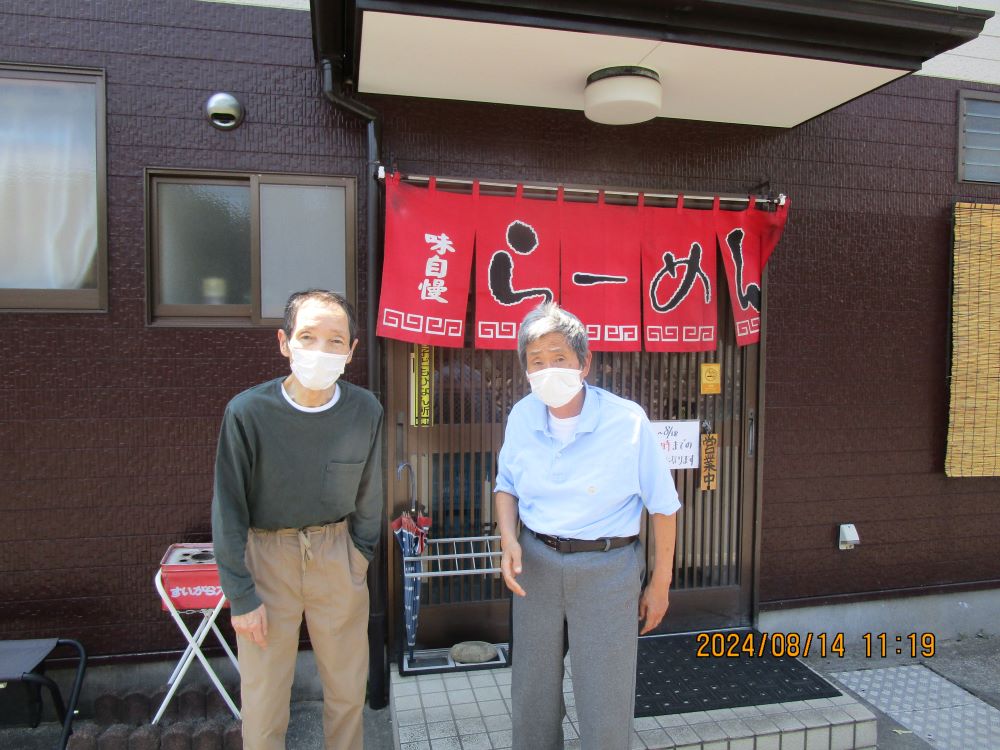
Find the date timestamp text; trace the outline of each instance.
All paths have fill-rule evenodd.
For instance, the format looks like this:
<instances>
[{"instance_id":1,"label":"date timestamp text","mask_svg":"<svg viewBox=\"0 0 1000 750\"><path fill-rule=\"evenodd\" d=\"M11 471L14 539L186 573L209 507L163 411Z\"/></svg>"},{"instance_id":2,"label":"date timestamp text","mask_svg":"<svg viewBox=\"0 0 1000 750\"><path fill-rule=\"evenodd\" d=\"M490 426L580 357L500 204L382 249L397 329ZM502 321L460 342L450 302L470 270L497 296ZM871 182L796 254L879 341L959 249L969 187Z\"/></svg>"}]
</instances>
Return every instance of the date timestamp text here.
<instances>
[{"instance_id":1,"label":"date timestamp text","mask_svg":"<svg viewBox=\"0 0 1000 750\"><path fill-rule=\"evenodd\" d=\"M844 657L849 649L848 640L843 632L826 633L766 632L751 631L742 633L726 632L696 633L696 657L703 658L718 657L807 657L811 654L823 657L830 656ZM931 658L936 653L936 636L932 632L897 634L882 633L862 633L860 640L865 658L885 658L891 655Z\"/></svg>"}]
</instances>

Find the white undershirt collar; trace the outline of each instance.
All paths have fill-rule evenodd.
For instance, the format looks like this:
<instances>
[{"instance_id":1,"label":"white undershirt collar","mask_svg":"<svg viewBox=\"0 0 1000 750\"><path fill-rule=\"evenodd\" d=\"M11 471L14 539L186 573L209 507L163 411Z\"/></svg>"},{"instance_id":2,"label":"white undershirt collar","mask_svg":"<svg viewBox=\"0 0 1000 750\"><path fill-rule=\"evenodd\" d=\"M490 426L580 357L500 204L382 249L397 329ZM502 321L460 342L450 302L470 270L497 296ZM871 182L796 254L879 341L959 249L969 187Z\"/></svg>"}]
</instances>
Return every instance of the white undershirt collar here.
<instances>
[{"instance_id":1,"label":"white undershirt collar","mask_svg":"<svg viewBox=\"0 0 1000 750\"><path fill-rule=\"evenodd\" d=\"M307 407L297 403L293 399L286 390L282 382L280 389L286 401L297 410L308 413L315 413L325 411L334 406L340 398L341 390L338 382L335 386L334 392L330 400L324 404L316 407Z\"/></svg>"},{"instance_id":2,"label":"white undershirt collar","mask_svg":"<svg viewBox=\"0 0 1000 750\"><path fill-rule=\"evenodd\" d=\"M557 418L548 411L549 430L552 435L557 441L563 445L568 444L575 434L576 428L580 418L579 414L572 417L564 418Z\"/></svg>"}]
</instances>

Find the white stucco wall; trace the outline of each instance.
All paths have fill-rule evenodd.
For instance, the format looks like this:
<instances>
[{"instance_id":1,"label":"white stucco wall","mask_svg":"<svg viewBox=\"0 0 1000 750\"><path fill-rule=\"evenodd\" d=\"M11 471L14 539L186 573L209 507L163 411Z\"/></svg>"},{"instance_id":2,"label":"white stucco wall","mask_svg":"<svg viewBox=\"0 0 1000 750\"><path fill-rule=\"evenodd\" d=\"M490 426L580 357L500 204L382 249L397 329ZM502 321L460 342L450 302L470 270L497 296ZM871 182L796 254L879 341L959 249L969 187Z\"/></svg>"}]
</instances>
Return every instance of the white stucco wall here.
<instances>
[{"instance_id":1,"label":"white stucco wall","mask_svg":"<svg viewBox=\"0 0 1000 750\"><path fill-rule=\"evenodd\" d=\"M987 22L981 36L975 40L934 58L925 63L919 74L960 80L964 80L995 84L1000 84L1000 0L912 0L916 2L927 2L934 5L992 10L997 14Z\"/></svg>"},{"instance_id":2,"label":"white stucco wall","mask_svg":"<svg viewBox=\"0 0 1000 750\"><path fill-rule=\"evenodd\" d=\"M248 5L307 11L307 13L310 9L310 0L201 0L207 2L218 2L242 5Z\"/></svg>"}]
</instances>

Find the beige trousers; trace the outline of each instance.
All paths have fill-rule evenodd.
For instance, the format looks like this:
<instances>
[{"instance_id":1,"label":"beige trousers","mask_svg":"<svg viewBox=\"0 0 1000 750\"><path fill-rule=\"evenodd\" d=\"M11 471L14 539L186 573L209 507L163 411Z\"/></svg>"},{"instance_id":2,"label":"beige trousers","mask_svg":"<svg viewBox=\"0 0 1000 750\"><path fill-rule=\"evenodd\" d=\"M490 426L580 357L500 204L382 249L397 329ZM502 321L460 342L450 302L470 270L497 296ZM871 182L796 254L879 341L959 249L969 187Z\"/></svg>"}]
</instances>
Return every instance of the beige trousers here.
<instances>
[{"instance_id":1,"label":"beige trousers","mask_svg":"<svg viewBox=\"0 0 1000 750\"><path fill-rule=\"evenodd\" d=\"M250 530L245 559L267 613L268 628L266 649L242 637L237 638L241 685L244 750L285 750L285 738L290 712L290 699L303 614L305 618L323 688L325 750L363 750L363 707L367 680L369 596L366 581L368 560L352 543L346 521L324 526L274 531Z\"/></svg>"}]
</instances>

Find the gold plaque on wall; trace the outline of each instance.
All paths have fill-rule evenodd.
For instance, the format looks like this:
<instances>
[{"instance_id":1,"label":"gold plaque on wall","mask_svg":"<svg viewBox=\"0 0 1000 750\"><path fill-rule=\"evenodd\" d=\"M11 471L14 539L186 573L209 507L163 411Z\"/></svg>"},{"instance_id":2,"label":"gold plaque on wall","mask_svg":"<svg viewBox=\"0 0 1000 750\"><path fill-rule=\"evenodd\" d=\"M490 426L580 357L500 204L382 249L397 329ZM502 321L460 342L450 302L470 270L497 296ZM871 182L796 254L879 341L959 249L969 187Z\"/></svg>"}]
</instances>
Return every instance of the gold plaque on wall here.
<instances>
[{"instance_id":1,"label":"gold plaque on wall","mask_svg":"<svg viewBox=\"0 0 1000 750\"><path fill-rule=\"evenodd\" d=\"M721 363L701 363L700 368L700 393L704 395L721 394Z\"/></svg>"}]
</instances>

